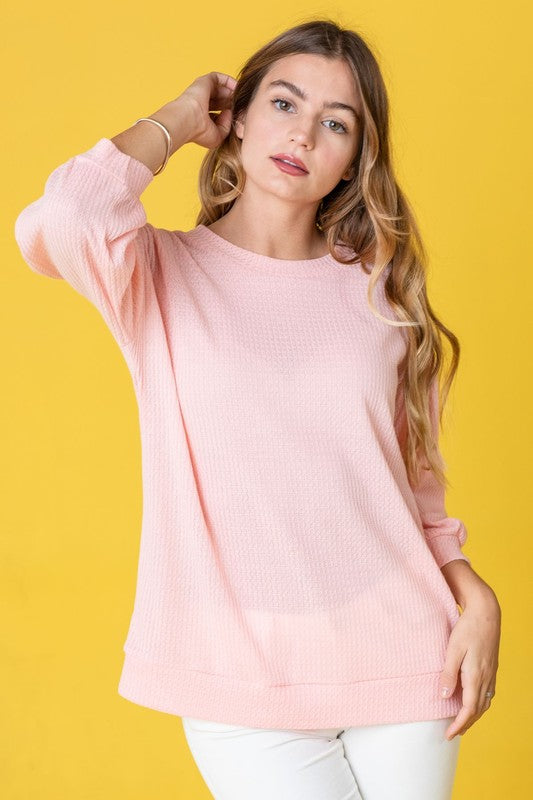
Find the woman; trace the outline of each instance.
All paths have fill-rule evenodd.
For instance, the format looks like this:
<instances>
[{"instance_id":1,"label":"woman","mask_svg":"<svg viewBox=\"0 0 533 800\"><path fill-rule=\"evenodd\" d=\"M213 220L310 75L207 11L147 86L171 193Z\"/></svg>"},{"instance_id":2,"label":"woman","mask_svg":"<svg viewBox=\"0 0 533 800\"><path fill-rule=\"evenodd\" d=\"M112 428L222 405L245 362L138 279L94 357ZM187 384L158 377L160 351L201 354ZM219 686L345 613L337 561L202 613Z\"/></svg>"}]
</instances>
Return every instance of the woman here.
<instances>
[{"instance_id":1,"label":"woman","mask_svg":"<svg viewBox=\"0 0 533 800\"><path fill-rule=\"evenodd\" d=\"M144 506L137 589L118 693L136 703L180 716L192 754L212 794L219 799L261 798L443 800L450 798L461 736L488 708L496 685L501 610L492 589L476 574L463 550L467 528L444 508L445 472L438 447L443 332L452 346L452 364L444 386L444 400L458 365L458 340L433 313L425 291L425 254L413 215L395 179L389 156L387 95L377 62L359 35L322 19L285 31L250 57L237 80L218 71L199 77L180 96L111 139L105 137L52 172L43 195L19 214L14 233L26 261L37 273L65 279L99 309L124 354L134 380L142 437ZM148 224L139 196L187 141L208 148L199 181L202 208L195 229L170 231Z\"/></svg>"}]
</instances>

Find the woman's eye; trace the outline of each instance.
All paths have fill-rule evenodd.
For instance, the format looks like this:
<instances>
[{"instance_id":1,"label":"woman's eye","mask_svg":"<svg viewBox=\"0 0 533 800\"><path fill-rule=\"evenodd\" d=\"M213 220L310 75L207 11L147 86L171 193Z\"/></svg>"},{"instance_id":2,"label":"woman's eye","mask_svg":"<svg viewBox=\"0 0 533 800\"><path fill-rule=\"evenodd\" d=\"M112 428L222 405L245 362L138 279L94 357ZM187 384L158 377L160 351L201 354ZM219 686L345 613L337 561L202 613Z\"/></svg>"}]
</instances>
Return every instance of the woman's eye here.
<instances>
[{"instance_id":1,"label":"woman's eye","mask_svg":"<svg viewBox=\"0 0 533 800\"><path fill-rule=\"evenodd\" d=\"M291 105L288 101L281 99L275 99L271 101L274 105L277 103L286 103L287 105ZM285 109L281 109L279 110L283 110Z\"/></svg>"},{"instance_id":2,"label":"woman's eye","mask_svg":"<svg viewBox=\"0 0 533 800\"><path fill-rule=\"evenodd\" d=\"M339 128L335 129L328 125L327 127L335 132L339 132L346 133L347 129L343 124L334 120L327 120L328 123L333 122L335 125L340 126L340 131ZM275 104L279 103L283 103L289 106L293 106L290 102L281 98L278 98L271 101L279 110L286 110L286 108L280 108Z\"/></svg>"},{"instance_id":3,"label":"woman's eye","mask_svg":"<svg viewBox=\"0 0 533 800\"><path fill-rule=\"evenodd\" d=\"M346 132L347 129L346 128L342 123L332 120L328 120L328 122L332 122L336 125L339 125L343 132ZM329 128L332 129L334 128Z\"/></svg>"}]
</instances>

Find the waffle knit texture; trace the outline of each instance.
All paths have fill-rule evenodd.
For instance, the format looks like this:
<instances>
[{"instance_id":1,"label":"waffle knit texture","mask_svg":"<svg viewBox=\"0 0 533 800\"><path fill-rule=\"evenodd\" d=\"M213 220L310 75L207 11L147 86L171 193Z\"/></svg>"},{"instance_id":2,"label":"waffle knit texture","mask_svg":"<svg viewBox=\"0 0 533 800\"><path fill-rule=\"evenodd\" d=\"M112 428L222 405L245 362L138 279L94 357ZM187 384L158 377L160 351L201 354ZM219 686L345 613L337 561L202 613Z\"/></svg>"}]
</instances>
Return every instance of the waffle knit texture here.
<instances>
[{"instance_id":1,"label":"waffle knit texture","mask_svg":"<svg viewBox=\"0 0 533 800\"><path fill-rule=\"evenodd\" d=\"M14 236L27 265L41 275L65 280L98 309L122 352L132 376L138 408L142 453L143 508L137 583L117 693L136 704L168 713L254 727L289 728L343 727L434 719L456 715L461 706L460 682L452 698L441 698L437 689L450 633L460 614L440 567L453 559L469 559L461 550L467 535L463 521L446 515L443 489L427 469L417 486L410 486L400 448L406 428L402 394L402 366L406 352L405 329L384 323L370 311L366 295L370 277L360 264L342 265L330 255L300 261L269 258L236 246L202 224L189 231L159 229L148 223L140 195L155 177L147 166L119 150L109 138L102 138L90 149L69 159L49 175L42 195L18 214ZM373 294L377 309L388 319L397 319L385 296L382 275ZM438 384L430 390L434 426L438 429Z\"/></svg>"}]
</instances>

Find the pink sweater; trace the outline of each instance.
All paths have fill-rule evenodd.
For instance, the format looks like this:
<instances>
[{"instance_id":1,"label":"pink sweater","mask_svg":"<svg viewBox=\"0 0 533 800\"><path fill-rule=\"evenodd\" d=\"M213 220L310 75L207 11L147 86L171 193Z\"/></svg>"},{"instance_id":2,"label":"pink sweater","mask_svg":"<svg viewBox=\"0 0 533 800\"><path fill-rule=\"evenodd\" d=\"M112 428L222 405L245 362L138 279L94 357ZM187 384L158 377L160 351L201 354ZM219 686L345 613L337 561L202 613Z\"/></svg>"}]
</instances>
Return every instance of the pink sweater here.
<instances>
[{"instance_id":1,"label":"pink sweater","mask_svg":"<svg viewBox=\"0 0 533 800\"><path fill-rule=\"evenodd\" d=\"M439 567L456 558L470 562L461 549L467 534L463 522L446 514L443 491L429 472L415 490L409 484L399 445L405 420L400 397L402 360L406 345L404 330L379 321L366 304L369 275L358 265L345 266L328 256L301 261L274 259L239 248L201 224L189 231L159 229L148 223L140 195L153 179L151 170L103 137L88 151L72 157L49 175L43 195L23 209L15 222L15 238L28 266L44 276L64 279L96 306L117 342L131 372L138 405L142 451L143 511L137 584L118 693L127 700L163 712L255 727L292 728L341 727L433 719L455 715L461 707L460 685L449 700L439 697L438 686L450 631L459 617L458 606ZM385 317L396 318L384 295L383 276L375 291L376 306Z\"/></svg>"}]
</instances>

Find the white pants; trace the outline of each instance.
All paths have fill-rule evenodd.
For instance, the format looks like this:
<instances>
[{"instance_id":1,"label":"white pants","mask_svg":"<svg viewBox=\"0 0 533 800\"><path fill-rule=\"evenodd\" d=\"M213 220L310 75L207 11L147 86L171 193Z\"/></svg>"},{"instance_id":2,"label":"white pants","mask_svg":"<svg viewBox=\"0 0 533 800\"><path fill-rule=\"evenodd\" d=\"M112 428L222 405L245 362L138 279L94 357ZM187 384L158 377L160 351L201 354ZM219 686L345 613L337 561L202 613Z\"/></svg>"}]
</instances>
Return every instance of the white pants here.
<instances>
[{"instance_id":1,"label":"white pants","mask_svg":"<svg viewBox=\"0 0 533 800\"><path fill-rule=\"evenodd\" d=\"M244 727L182 716L185 736L196 765L215 800L450 800L461 738L458 734L449 742L444 735L454 717L423 721L353 727L345 729L283 730Z\"/></svg>"}]
</instances>

